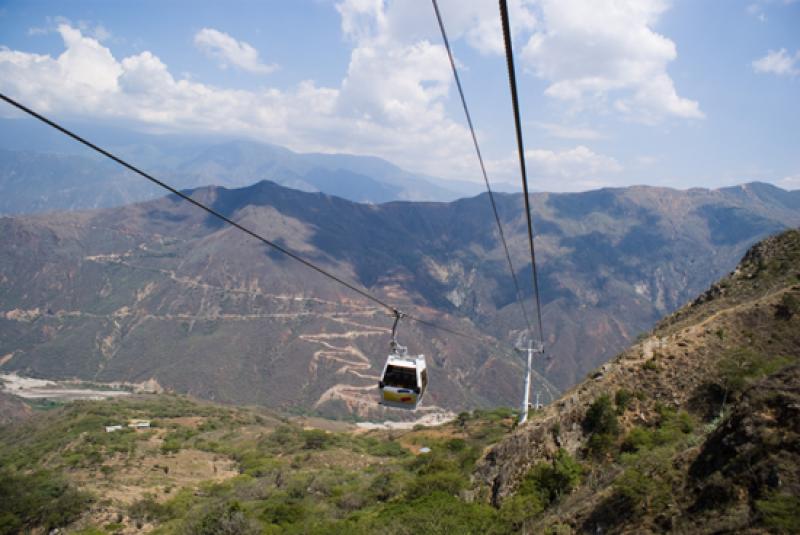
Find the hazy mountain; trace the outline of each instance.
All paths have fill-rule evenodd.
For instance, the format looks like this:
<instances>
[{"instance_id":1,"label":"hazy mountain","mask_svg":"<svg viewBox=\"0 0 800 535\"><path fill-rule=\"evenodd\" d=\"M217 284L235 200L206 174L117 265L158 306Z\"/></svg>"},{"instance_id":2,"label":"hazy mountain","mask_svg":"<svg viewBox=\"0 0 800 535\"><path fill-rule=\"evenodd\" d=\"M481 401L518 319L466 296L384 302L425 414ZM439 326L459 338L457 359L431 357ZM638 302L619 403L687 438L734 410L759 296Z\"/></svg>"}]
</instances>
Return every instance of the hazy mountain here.
<instances>
[{"instance_id":1,"label":"hazy mountain","mask_svg":"<svg viewBox=\"0 0 800 535\"><path fill-rule=\"evenodd\" d=\"M374 385L385 355L390 318L353 294L172 197L116 209L0 219L0 343L2 368L47 376L142 381L153 377L166 387L214 399L318 410L327 414L374 413ZM485 195L449 203L358 204L324 194L300 192L264 182L242 189L202 188L193 195L257 231L413 312L486 339L481 344L405 322L401 328L402 341L431 358L431 387L426 406L456 409L488 403L517 404L521 360L498 350L497 340L511 346L524 329ZM533 196L548 358L536 362L537 369L560 388L568 387L731 268L750 243L800 221L800 211L794 208L796 193L757 183L728 190L673 190L643 187ZM532 295L521 195L501 194L498 202L525 296ZM536 389L549 401L555 390L541 379Z\"/></svg>"},{"instance_id":2,"label":"hazy mountain","mask_svg":"<svg viewBox=\"0 0 800 535\"><path fill-rule=\"evenodd\" d=\"M173 136L114 135L104 131L95 134L112 152L180 189L212 185L241 188L266 179L301 191L319 191L358 202L380 203L396 200L447 201L480 193L485 188L482 184L459 181L448 181L408 172L380 158L340 154L301 154L282 147L248 141L207 140ZM64 145L48 138L46 143L24 142L27 136L37 139L23 121L0 121L0 156L0 214L30 213L118 206L160 197L164 192L140 177L98 157L77 143ZM42 152L42 146L55 148L59 152ZM500 183L498 190L509 187ZM18 136L11 135L19 129Z\"/></svg>"},{"instance_id":3,"label":"hazy mountain","mask_svg":"<svg viewBox=\"0 0 800 535\"><path fill-rule=\"evenodd\" d=\"M121 205L159 196L164 191L130 172L124 170L112 162L100 161L80 156L52 154L22 151L9 151L0 149L0 214L13 214L86 209Z\"/></svg>"}]
</instances>

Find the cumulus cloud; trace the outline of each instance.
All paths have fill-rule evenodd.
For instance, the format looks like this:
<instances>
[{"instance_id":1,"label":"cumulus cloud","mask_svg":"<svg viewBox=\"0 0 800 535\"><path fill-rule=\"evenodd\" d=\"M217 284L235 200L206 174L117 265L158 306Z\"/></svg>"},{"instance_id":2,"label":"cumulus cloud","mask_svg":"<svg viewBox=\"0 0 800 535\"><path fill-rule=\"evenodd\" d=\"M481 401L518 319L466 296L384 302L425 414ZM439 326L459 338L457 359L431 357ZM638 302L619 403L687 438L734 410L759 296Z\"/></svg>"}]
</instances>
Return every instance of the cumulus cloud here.
<instances>
[{"instance_id":1,"label":"cumulus cloud","mask_svg":"<svg viewBox=\"0 0 800 535\"><path fill-rule=\"evenodd\" d=\"M0 89L38 109L74 117L135 121L138 125L165 131L214 132L281 144L298 151L347 152L380 156L412 170L448 178L480 181L468 131L460 114L452 115L445 106L453 88L448 61L430 5L423 9L413 1L343 0L337 3L342 32L352 48L348 67L340 83L322 87L310 79L293 87L244 90L209 85L175 73L151 50L119 59L90 32L63 21L56 27L64 42L64 51L56 57L0 48ZM697 103L680 98L664 68L675 55L674 43L648 28L665 8L650 0L625 4L614 2L602 10L576 0L512 0L510 5L515 42L525 46L524 63L551 82L547 93L564 101L584 101L614 93L613 108L633 117L701 116ZM439 0L451 41L462 41L482 54L503 56L497 4L483 1ZM580 146L567 151L530 153L552 177L596 176L601 178L618 170L617 161ZM215 29L205 28L195 35L195 44L226 66L265 73L275 66L264 64L253 47ZM552 136L583 141L600 137L590 126L571 121L538 124ZM596 43L597 51L587 51L584 40ZM602 18L610 27L589 19ZM505 180L502 164L497 179Z\"/></svg>"},{"instance_id":2,"label":"cumulus cloud","mask_svg":"<svg viewBox=\"0 0 800 535\"><path fill-rule=\"evenodd\" d=\"M777 182L779 186L788 190L800 190L800 174L795 174L797 175L787 176Z\"/></svg>"},{"instance_id":3,"label":"cumulus cloud","mask_svg":"<svg viewBox=\"0 0 800 535\"><path fill-rule=\"evenodd\" d=\"M414 2L374 0L342 0L336 6L342 18L342 32L356 43L368 40L379 40L383 42L408 43L424 40L438 43L441 39L438 27L435 20L432 7ZM498 4L490 1L438 0L450 41L462 39L473 48L484 54L504 54ZM537 25L533 10L534 0L509 0L511 29L514 35L529 32Z\"/></svg>"},{"instance_id":4,"label":"cumulus cloud","mask_svg":"<svg viewBox=\"0 0 800 535\"><path fill-rule=\"evenodd\" d=\"M544 131L548 136L556 138L578 140L594 140L602 138L602 135L596 130L586 126L579 126L542 122L535 122L533 124Z\"/></svg>"},{"instance_id":5,"label":"cumulus cloud","mask_svg":"<svg viewBox=\"0 0 800 535\"><path fill-rule=\"evenodd\" d=\"M665 67L678 56L675 43L651 28L669 6L664 0L540 0L542 27L532 35L523 49L522 58L525 63L536 75L550 83L545 92L550 97L571 103L579 107L605 104L609 98L613 98L613 109L639 121L654 123L667 116L695 119L704 118L698 102L679 96Z\"/></svg>"},{"instance_id":6,"label":"cumulus cloud","mask_svg":"<svg viewBox=\"0 0 800 535\"><path fill-rule=\"evenodd\" d=\"M753 70L758 73L765 73L774 74L780 76L794 76L800 73L800 69L796 66L800 61L800 49L792 56L784 47L777 51L771 50L763 57L752 62Z\"/></svg>"},{"instance_id":7,"label":"cumulus cloud","mask_svg":"<svg viewBox=\"0 0 800 535\"><path fill-rule=\"evenodd\" d=\"M219 61L221 67L226 68L232 66L248 72L259 74L266 74L272 72L277 68L277 64L265 64L260 61L258 51L248 43L237 40L228 34L211 28L204 28L195 34L194 39L195 45L208 56Z\"/></svg>"},{"instance_id":8,"label":"cumulus cloud","mask_svg":"<svg viewBox=\"0 0 800 535\"><path fill-rule=\"evenodd\" d=\"M573 148L560 150L540 149L530 149L525 151L526 165L532 188L548 191L580 191L613 185L612 176L622 171L623 167L615 158L597 153L582 144ZM514 157L492 161L487 164L494 175L511 176L518 174L518 160Z\"/></svg>"},{"instance_id":9,"label":"cumulus cloud","mask_svg":"<svg viewBox=\"0 0 800 535\"><path fill-rule=\"evenodd\" d=\"M62 23L57 29L64 43L64 51L56 57L0 48L0 90L39 110L70 117L132 121L162 131L220 133L277 143L299 151L343 152L377 155L419 172L454 178L477 178L466 128L447 117L442 102L449 86L446 57L440 46L425 42L408 45L394 44L388 47L367 39L354 49L348 71L339 87L322 87L309 80L287 89L242 90L223 88L176 77L159 57L149 51L119 59L106 47L74 27ZM384 62L394 62L390 70ZM0 112L10 114L6 106Z\"/></svg>"}]
</instances>

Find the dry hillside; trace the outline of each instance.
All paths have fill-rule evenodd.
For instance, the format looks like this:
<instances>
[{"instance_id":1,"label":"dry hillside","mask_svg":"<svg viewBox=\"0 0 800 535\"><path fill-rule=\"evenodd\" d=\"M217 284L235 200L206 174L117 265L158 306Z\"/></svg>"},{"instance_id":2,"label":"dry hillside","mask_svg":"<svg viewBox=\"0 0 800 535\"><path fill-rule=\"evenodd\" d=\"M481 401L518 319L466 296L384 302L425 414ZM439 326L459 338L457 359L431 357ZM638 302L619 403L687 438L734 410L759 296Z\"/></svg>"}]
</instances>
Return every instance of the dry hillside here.
<instances>
[{"instance_id":1,"label":"dry hillside","mask_svg":"<svg viewBox=\"0 0 800 535\"><path fill-rule=\"evenodd\" d=\"M644 531L731 532L767 529L778 532L800 527L799 513L800 475L798 391L800 384L800 233L796 229L768 239L750 248L736 270L685 307L661 321L651 333L590 376L486 453L474 475L475 497L509 508L511 503L529 513L520 515L519 528L534 533L557 528L572 532L640 532ZM546 502L530 505L538 474L546 467L561 468L565 457L575 461L575 470Z\"/></svg>"}]
</instances>

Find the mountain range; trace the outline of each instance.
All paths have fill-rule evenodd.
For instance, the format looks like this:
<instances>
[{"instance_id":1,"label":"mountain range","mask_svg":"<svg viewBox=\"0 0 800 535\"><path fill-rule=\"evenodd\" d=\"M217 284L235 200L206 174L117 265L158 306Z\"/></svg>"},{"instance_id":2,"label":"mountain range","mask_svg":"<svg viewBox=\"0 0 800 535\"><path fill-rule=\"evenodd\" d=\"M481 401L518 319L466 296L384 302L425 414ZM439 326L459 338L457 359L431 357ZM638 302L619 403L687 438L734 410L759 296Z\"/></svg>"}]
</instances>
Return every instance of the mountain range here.
<instances>
[{"instance_id":1,"label":"mountain range","mask_svg":"<svg viewBox=\"0 0 800 535\"><path fill-rule=\"evenodd\" d=\"M249 141L206 141L165 137L157 144L145 139L125 140L136 142L113 145L110 150L144 170L181 189L213 185L229 187L243 187L265 179L302 191L327 193L357 202L380 203L398 200L427 201L449 201L483 192L483 184L440 179L408 172L380 158L342 154L297 153L283 147ZM164 191L114 163L98 159L76 145L67 152L43 152L39 149L12 150L0 149L0 214L34 213L119 206L159 197ZM498 184L499 189L508 189L510 185ZM0 133L4 127L0 120Z\"/></svg>"},{"instance_id":2,"label":"mountain range","mask_svg":"<svg viewBox=\"0 0 800 535\"><path fill-rule=\"evenodd\" d=\"M265 408L224 405L172 394L140 393L93 401L31 401L0 393L0 533L55 532L118 535L141 533L332 534L398 533L501 535L516 533L698 533L797 533L800 529L800 285L800 231L789 230L750 247L736 269L657 324L655 328L544 409L532 410L526 423L518 423L519 413L504 407L460 413L441 425L355 423L276 413Z\"/></svg>"},{"instance_id":3,"label":"mountain range","mask_svg":"<svg viewBox=\"0 0 800 535\"><path fill-rule=\"evenodd\" d=\"M374 389L387 347L390 318L371 304L172 196L113 209L0 218L0 369L47 377L140 382L152 378L168 389L228 402L257 403L287 410L370 417L385 414L375 406ZM266 181L242 189L210 187L193 190L191 195L267 237L415 314L477 337L480 342L403 321L400 341L429 357L432 380L426 410L451 410L495 404L515 404L519 399L521 359L508 348L523 339L525 324L519 312L486 195L446 203L414 202L359 204L325 194L296 191ZM682 191L648 187L597 190L582 194L533 194L547 355L536 362L536 388L545 403L604 361L731 268L747 247L762 237L800 223L800 193L754 183L732 188ZM526 249L526 227L520 194L498 194L497 201L528 310L532 311L529 255Z\"/></svg>"}]
</instances>

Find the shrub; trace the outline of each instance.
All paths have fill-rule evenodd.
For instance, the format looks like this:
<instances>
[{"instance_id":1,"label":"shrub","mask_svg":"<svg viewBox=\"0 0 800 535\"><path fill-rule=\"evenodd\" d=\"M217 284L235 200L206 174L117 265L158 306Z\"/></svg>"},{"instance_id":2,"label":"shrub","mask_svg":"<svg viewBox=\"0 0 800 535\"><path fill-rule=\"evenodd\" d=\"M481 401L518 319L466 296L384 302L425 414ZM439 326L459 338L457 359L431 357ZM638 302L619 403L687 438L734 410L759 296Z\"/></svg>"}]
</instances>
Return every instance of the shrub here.
<instances>
[{"instance_id":1,"label":"shrub","mask_svg":"<svg viewBox=\"0 0 800 535\"><path fill-rule=\"evenodd\" d=\"M140 524L148 522L159 521L165 520L171 517L171 512L169 506L157 502L152 495L148 494L141 499L131 504L128 510L128 514L130 518Z\"/></svg>"},{"instance_id":2,"label":"shrub","mask_svg":"<svg viewBox=\"0 0 800 535\"><path fill-rule=\"evenodd\" d=\"M413 499L433 493L438 492L456 496L467 486L467 480L460 473L441 471L433 473L420 475L411 482L406 490L406 495Z\"/></svg>"},{"instance_id":3,"label":"shrub","mask_svg":"<svg viewBox=\"0 0 800 535\"><path fill-rule=\"evenodd\" d=\"M550 463L538 463L525 477L518 491L518 495L536 496L539 502L547 506L558 500L561 496L570 492L580 481L583 471L582 467L565 449L560 449Z\"/></svg>"},{"instance_id":4,"label":"shrub","mask_svg":"<svg viewBox=\"0 0 800 535\"><path fill-rule=\"evenodd\" d=\"M489 535L509 532L502 523L496 510L489 505L473 503L466 503L446 493L436 492L408 502L386 505L373 520L361 529L350 530L346 533L393 533L397 535L413 535L420 534L433 535L470 534Z\"/></svg>"},{"instance_id":5,"label":"shrub","mask_svg":"<svg viewBox=\"0 0 800 535\"><path fill-rule=\"evenodd\" d=\"M306 449L325 449L330 446L335 442L336 436L321 429L302 430L303 448Z\"/></svg>"},{"instance_id":6,"label":"shrub","mask_svg":"<svg viewBox=\"0 0 800 535\"><path fill-rule=\"evenodd\" d=\"M623 388L618 390L615 395L615 403L617 411L617 414L622 414L628 407L630 403L634 396L629 390Z\"/></svg>"},{"instance_id":7,"label":"shrub","mask_svg":"<svg viewBox=\"0 0 800 535\"><path fill-rule=\"evenodd\" d=\"M214 506L198 519L190 522L184 527L184 533L188 535L256 535L261 533L260 527L255 520L248 518L242 506L236 501Z\"/></svg>"},{"instance_id":8,"label":"shrub","mask_svg":"<svg viewBox=\"0 0 800 535\"><path fill-rule=\"evenodd\" d=\"M643 364L643 368L644 370L653 371L658 371L659 367L655 360L655 358L652 358L648 360Z\"/></svg>"},{"instance_id":9,"label":"shrub","mask_svg":"<svg viewBox=\"0 0 800 535\"><path fill-rule=\"evenodd\" d=\"M283 494L276 494L268 501L261 514L261 518L268 523L282 526L297 523L304 519L306 515L306 509L302 501L290 498Z\"/></svg>"},{"instance_id":10,"label":"shrub","mask_svg":"<svg viewBox=\"0 0 800 535\"><path fill-rule=\"evenodd\" d=\"M723 387L726 391L735 393L739 392L753 380L770 374L792 363L793 359L786 357L769 358L748 348L738 348L727 352L720 361L719 368L720 379Z\"/></svg>"},{"instance_id":11,"label":"shrub","mask_svg":"<svg viewBox=\"0 0 800 535\"><path fill-rule=\"evenodd\" d=\"M32 473L23 473L0 468L0 522L0 534L7 534L34 531L34 528L43 528L46 533L53 528L62 527L76 520L92 501L91 496L74 488L62 477L46 471L36 471Z\"/></svg>"},{"instance_id":12,"label":"shrub","mask_svg":"<svg viewBox=\"0 0 800 535\"><path fill-rule=\"evenodd\" d=\"M447 441L446 446L449 451L455 452L459 452L464 450L467 445L465 440L459 438L455 438Z\"/></svg>"},{"instance_id":13,"label":"shrub","mask_svg":"<svg viewBox=\"0 0 800 535\"><path fill-rule=\"evenodd\" d=\"M619 427L616 412L610 399L607 394L603 394L594 401L589 408L583 420L582 425L584 432L595 434L608 434L614 436L618 435L619 431Z\"/></svg>"},{"instance_id":14,"label":"shrub","mask_svg":"<svg viewBox=\"0 0 800 535\"><path fill-rule=\"evenodd\" d=\"M506 499L500 508L499 513L501 520L510 527L510 531L516 533L521 532L524 525L542 512L544 507L538 495L522 494L519 493Z\"/></svg>"},{"instance_id":15,"label":"shrub","mask_svg":"<svg viewBox=\"0 0 800 535\"><path fill-rule=\"evenodd\" d=\"M759 513L759 520L766 526L780 533L800 533L800 497L784 494L775 493L756 501L756 508Z\"/></svg>"},{"instance_id":16,"label":"shrub","mask_svg":"<svg viewBox=\"0 0 800 535\"><path fill-rule=\"evenodd\" d=\"M785 293L782 297L781 302L776 307L776 317L786 320L790 320L794 315L800 313L800 300L790 293Z\"/></svg>"},{"instance_id":17,"label":"shrub","mask_svg":"<svg viewBox=\"0 0 800 535\"><path fill-rule=\"evenodd\" d=\"M589 408L583 420L582 425L583 431L590 434L587 446L589 453L598 458L602 456L611 449L619 432L619 426L616 411L608 395L604 394L595 400Z\"/></svg>"},{"instance_id":18,"label":"shrub","mask_svg":"<svg viewBox=\"0 0 800 535\"><path fill-rule=\"evenodd\" d=\"M670 504L673 498L672 491L672 483L677 479L677 472L672 463L673 448L667 447L661 447L634 454L623 454L623 464L626 468L620 477L614 482L614 492L631 515L640 515L646 513L658 513L666 509Z\"/></svg>"},{"instance_id":19,"label":"shrub","mask_svg":"<svg viewBox=\"0 0 800 535\"><path fill-rule=\"evenodd\" d=\"M401 493L402 489L406 487L406 481L408 478L404 472L391 471L378 474L372 481L367 489L367 493L374 499L380 502L388 501Z\"/></svg>"}]
</instances>

